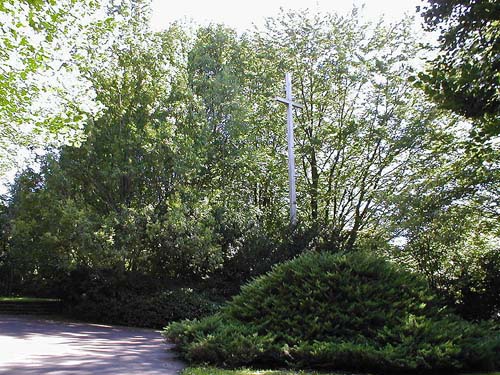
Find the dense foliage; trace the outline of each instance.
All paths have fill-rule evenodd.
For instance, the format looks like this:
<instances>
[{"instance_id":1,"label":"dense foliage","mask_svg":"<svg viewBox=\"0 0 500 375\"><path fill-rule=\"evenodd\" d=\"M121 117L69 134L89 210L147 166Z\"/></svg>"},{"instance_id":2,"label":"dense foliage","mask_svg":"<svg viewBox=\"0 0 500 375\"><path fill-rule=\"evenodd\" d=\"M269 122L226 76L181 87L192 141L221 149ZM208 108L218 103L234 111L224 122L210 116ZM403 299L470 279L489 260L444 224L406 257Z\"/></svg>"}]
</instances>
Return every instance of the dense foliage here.
<instances>
[{"instance_id":1,"label":"dense foliage","mask_svg":"<svg viewBox=\"0 0 500 375\"><path fill-rule=\"evenodd\" d=\"M350 248L364 229L374 231L390 207L384 203L386 192L397 187L399 179L417 163L413 157L436 127L434 110L410 94L412 87L405 80L410 65L401 63L401 52L410 60L414 49L405 24L390 28L376 24L370 34L353 18L311 15L285 14L264 32L249 38L222 27L199 28L193 38L176 25L161 33L153 33L148 29L145 7L134 2L114 31L93 30L88 33L88 48L78 54L82 73L91 85L104 109L85 125L83 142L47 152L41 159L40 171L26 169L14 183L9 204L9 263L24 280L53 278L58 272L67 272L79 265L94 268L116 268L148 274L161 279L202 279L239 260L260 259L260 255L247 256L242 253L256 251L271 260L260 267L255 260L249 262L264 271L277 259L272 253L282 246L287 235L285 142L281 109L272 98L281 91L284 66L296 60L307 65L293 66L302 101L309 109L297 120L298 158L304 161L298 180L303 212L300 232L314 232L326 241ZM291 40L309 41L309 45L273 48L276 32ZM377 62L359 55L379 56ZM339 38L347 29L351 38ZM340 81L325 79L336 74ZM321 114L311 110L321 107ZM323 66L316 72L312 67Z\"/></svg>"},{"instance_id":2,"label":"dense foliage","mask_svg":"<svg viewBox=\"0 0 500 375\"><path fill-rule=\"evenodd\" d=\"M246 285L239 294L218 313L205 319L175 323L167 327L165 336L177 343L182 354L190 361L232 366L266 364L376 372L453 371L475 369L492 370L500 367L500 335L498 330L466 322L443 307L443 303L429 288L422 278L382 259L364 252L338 254L310 252L275 268L267 274Z\"/></svg>"},{"instance_id":3,"label":"dense foliage","mask_svg":"<svg viewBox=\"0 0 500 375\"><path fill-rule=\"evenodd\" d=\"M439 53L435 59L431 61L428 71L421 76L427 94L443 106L478 122L475 134L483 138L500 134L500 77L498 73L500 69L500 62L498 58L500 51L500 4L494 0L429 0L423 9L422 14L428 30L439 32Z\"/></svg>"},{"instance_id":4,"label":"dense foliage","mask_svg":"<svg viewBox=\"0 0 500 375\"><path fill-rule=\"evenodd\" d=\"M80 74L78 65L74 55L76 49L85 44L85 40L80 37L83 32L92 28L110 29L113 21L99 12L101 5L104 9L107 1L79 0L52 0L48 1L30 0L0 0L0 170L2 174L15 165L16 159L26 154L25 147L33 149L44 144L49 139L53 141L58 137L60 142L67 142L73 138L75 131L83 125L85 117L90 113L95 113L94 93Z\"/></svg>"},{"instance_id":5,"label":"dense foliage","mask_svg":"<svg viewBox=\"0 0 500 375\"><path fill-rule=\"evenodd\" d=\"M393 24L364 22L355 8L350 15L283 12L259 30L242 34L221 25L198 27L174 23L161 33L150 30L148 0L117 0L92 22L72 24L70 15L77 2L85 15L97 9L94 1L51 2L0 0L2 16L28 23L32 13L34 31L43 36L41 48L52 53L31 67L30 40L16 39L15 27L0 37L7 52L18 51L30 71L11 71L13 80L0 82L0 89L23 94L14 83L27 84L30 74L46 76L52 56L63 52L52 48L59 36L72 46L56 72L73 69L76 81L86 93L75 89L63 102L64 122L43 112L46 122L33 125L42 133L49 127L64 140L47 146L27 169L20 171L2 202L0 213L0 293L63 297L74 313L93 319L140 325L160 325L172 319L197 316L211 311L211 301L237 294L241 284L308 249L348 251L363 247L384 255L425 276L430 285L469 320L498 318L500 210L500 143L486 142L478 153L470 145L464 120L443 111L425 98L410 80L423 51L408 19ZM288 218L285 111L275 98L282 95L284 73L292 72L295 99L305 107L295 112L297 183L299 223L290 228ZM20 115L20 121L30 121L14 96L15 105L0 101L0 116ZM172 292L186 302L177 310L169 301ZM73 279L83 269L85 277Z\"/></svg>"},{"instance_id":6,"label":"dense foliage","mask_svg":"<svg viewBox=\"0 0 500 375\"><path fill-rule=\"evenodd\" d=\"M187 318L191 319L198 318L214 313L218 307L217 296L212 296L208 293L190 288L183 288L175 285L159 286L150 278L140 275L117 272L113 270L102 270L97 274L91 270L78 269L71 272L70 277L62 282L62 293L65 303L65 312L75 317L89 321L140 327L161 328L170 322Z\"/></svg>"}]
</instances>

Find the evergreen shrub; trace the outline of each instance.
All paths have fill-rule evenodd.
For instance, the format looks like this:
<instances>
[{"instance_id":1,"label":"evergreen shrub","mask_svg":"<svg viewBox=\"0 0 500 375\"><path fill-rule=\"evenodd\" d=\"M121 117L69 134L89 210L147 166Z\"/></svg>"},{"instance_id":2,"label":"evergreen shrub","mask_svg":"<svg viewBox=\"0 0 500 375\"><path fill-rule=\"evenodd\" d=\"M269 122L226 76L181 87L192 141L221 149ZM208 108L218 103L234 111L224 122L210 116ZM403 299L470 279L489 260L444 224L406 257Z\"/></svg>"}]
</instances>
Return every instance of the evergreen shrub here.
<instances>
[{"instance_id":1,"label":"evergreen shrub","mask_svg":"<svg viewBox=\"0 0 500 375\"><path fill-rule=\"evenodd\" d=\"M475 324L464 320L445 307L443 303L429 288L423 279L381 258L362 252L343 254L309 252L293 260L277 266L271 271L243 287L241 293L214 315L200 320L183 321L170 324L164 332L165 337L175 342L183 356L189 361L224 366L284 366L302 368L318 368L378 372L414 372L437 371L490 370L500 368L500 334L494 323Z\"/></svg>"}]
</instances>

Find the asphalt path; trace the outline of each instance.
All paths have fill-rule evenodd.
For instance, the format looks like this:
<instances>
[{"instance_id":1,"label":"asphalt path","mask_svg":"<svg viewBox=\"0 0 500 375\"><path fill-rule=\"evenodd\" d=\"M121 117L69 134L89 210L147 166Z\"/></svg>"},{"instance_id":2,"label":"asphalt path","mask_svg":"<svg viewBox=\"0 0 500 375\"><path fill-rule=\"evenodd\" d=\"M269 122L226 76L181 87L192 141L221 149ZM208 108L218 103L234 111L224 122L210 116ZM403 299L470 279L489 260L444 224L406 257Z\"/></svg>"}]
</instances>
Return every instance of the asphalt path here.
<instances>
[{"instance_id":1,"label":"asphalt path","mask_svg":"<svg viewBox=\"0 0 500 375\"><path fill-rule=\"evenodd\" d=\"M176 358L176 354L171 350L172 345L166 343L158 331L132 328L68 322L24 316L0 315L0 374L19 375L38 375L42 374L59 375L171 375L178 374L183 367L183 363Z\"/></svg>"}]
</instances>

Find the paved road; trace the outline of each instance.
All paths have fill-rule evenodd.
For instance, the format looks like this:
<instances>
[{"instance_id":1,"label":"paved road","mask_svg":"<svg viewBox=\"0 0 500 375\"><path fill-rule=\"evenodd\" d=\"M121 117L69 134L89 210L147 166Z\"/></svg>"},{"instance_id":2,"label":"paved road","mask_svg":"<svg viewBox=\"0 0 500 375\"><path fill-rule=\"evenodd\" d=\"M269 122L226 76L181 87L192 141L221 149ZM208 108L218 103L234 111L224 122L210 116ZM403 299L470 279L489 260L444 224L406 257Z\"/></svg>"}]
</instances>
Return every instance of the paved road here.
<instances>
[{"instance_id":1,"label":"paved road","mask_svg":"<svg viewBox=\"0 0 500 375\"><path fill-rule=\"evenodd\" d=\"M166 345L158 331L78 323L72 323L20 316L0 315L0 374L18 375L39 375L43 374L58 375L175 375L183 368L183 364L175 358L175 353L170 350L171 346Z\"/></svg>"}]
</instances>

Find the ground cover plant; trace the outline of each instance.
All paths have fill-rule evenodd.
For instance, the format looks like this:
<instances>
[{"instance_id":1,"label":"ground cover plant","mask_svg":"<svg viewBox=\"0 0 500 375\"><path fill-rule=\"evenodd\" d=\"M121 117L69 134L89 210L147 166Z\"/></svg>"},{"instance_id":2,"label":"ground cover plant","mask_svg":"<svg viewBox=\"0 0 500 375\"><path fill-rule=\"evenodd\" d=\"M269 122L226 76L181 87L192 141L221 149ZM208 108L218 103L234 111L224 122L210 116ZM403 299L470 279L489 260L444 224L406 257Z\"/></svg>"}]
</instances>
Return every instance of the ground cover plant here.
<instances>
[{"instance_id":1,"label":"ground cover plant","mask_svg":"<svg viewBox=\"0 0 500 375\"><path fill-rule=\"evenodd\" d=\"M261 370L249 369L245 368L233 370L223 369L211 367L188 367L180 374L185 375L347 375L341 372L330 373L314 371L290 370ZM500 372L492 372L490 373L481 373L481 375L500 375ZM467 375L473 375L472 373Z\"/></svg>"},{"instance_id":2,"label":"ground cover plant","mask_svg":"<svg viewBox=\"0 0 500 375\"><path fill-rule=\"evenodd\" d=\"M500 338L498 327L491 323L475 324L464 320L448 310L423 279L379 257L362 252L343 254L309 252L289 262L281 264L265 275L246 285L239 294L218 313L207 318L170 324L165 331L165 336L176 343L183 356L189 361L224 366L278 366L376 372L405 372L485 370L499 369L500 363Z\"/></svg>"},{"instance_id":3,"label":"ground cover plant","mask_svg":"<svg viewBox=\"0 0 500 375\"><path fill-rule=\"evenodd\" d=\"M234 370L220 369L212 367L187 367L182 373L182 375L335 375L322 372L317 372L315 371L311 372L287 370L257 370L242 368L243 369Z\"/></svg>"},{"instance_id":4,"label":"ground cover plant","mask_svg":"<svg viewBox=\"0 0 500 375\"><path fill-rule=\"evenodd\" d=\"M7 296L3 296L5 297L0 296L0 302L53 302L60 301L59 299L47 298L28 297L18 296L12 296L14 297Z\"/></svg>"}]
</instances>

